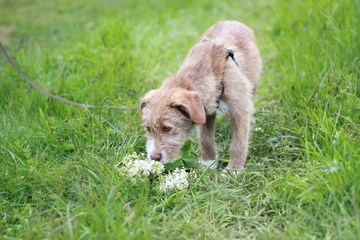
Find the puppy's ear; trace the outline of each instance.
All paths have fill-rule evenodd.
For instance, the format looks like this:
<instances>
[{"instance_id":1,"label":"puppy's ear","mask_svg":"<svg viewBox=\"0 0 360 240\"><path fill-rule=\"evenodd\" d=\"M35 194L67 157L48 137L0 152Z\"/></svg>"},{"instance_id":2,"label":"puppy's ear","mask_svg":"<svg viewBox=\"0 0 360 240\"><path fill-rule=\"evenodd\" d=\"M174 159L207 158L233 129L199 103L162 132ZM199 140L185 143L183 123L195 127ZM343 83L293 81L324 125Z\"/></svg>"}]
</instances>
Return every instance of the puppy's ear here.
<instances>
[{"instance_id":1,"label":"puppy's ear","mask_svg":"<svg viewBox=\"0 0 360 240\"><path fill-rule=\"evenodd\" d=\"M146 106L151 100L152 97L156 94L156 90L152 90L148 92L145 96L141 102L140 108L141 112L141 114L143 110Z\"/></svg>"},{"instance_id":2,"label":"puppy's ear","mask_svg":"<svg viewBox=\"0 0 360 240\"><path fill-rule=\"evenodd\" d=\"M184 116L191 119L194 123L199 124L204 124L206 121L206 114L198 93L193 91L184 90L180 90L176 92L175 92L172 97L170 106L173 108L176 108L183 113Z\"/></svg>"}]
</instances>

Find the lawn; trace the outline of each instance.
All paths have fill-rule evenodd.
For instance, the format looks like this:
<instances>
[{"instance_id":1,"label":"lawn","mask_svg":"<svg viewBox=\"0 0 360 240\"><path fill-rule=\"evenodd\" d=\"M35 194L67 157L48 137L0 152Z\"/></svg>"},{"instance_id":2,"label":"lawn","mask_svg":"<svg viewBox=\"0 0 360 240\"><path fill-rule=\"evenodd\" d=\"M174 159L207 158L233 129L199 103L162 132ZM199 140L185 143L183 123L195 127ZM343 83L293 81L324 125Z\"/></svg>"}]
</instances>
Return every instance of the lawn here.
<instances>
[{"instance_id":1,"label":"lawn","mask_svg":"<svg viewBox=\"0 0 360 240\"><path fill-rule=\"evenodd\" d=\"M359 239L360 231L360 2L356 0L289 0L224 1L206 0L162 1L154 0L76 0L41 1L31 0L0 0L0 40L24 74L47 91L73 101L105 107L92 109L71 106L42 95L21 79L2 54L0 58L0 239ZM115 165L132 152L145 152L145 139L138 109L129 111L106 108L110 105L138 106L141 98L149 90L158 87L167 76L176 72L188 51L207 27L222 19L234 19L242 22L254 29L263 61L262 77L255 101L256 120L245 170L240 176L223 176L220 171L212 170L198 173L200 177L186 191L160 193L154 192L148 182L133 184L119 174ZM218 117L216 136L221 161L226 162L229 156L227 150L231 134L228 119ZM197 159L199 152L195 134L190 137L188 153Z\"/></svg>"}]
</instances>

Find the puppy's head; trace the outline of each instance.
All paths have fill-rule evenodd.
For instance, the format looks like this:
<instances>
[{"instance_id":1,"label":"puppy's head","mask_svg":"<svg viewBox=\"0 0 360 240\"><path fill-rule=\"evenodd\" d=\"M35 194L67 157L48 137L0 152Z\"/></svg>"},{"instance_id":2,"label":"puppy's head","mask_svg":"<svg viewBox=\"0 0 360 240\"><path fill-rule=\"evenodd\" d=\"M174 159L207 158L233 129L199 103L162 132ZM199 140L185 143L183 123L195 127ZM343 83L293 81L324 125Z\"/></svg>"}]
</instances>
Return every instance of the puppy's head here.
<instances>
[{"instance_id":1,"label":"puppy's head","mask_svg":"<svg viewBox=\"0 0 360 240\"><path fill-rule=\"evenodd\" d=\"M141 105L142 123L146 130L147 144L146 142L147 156L150 160L160 161L163 163L171 162L180 156L180 148L185 141L191 130L195 124L201 124L205 123L206 119L205 111L202 104L198 93L193 91L189 91L181 88L171 89L160 88L149 92L142 101Z\"/></svg>"}]
</instances>

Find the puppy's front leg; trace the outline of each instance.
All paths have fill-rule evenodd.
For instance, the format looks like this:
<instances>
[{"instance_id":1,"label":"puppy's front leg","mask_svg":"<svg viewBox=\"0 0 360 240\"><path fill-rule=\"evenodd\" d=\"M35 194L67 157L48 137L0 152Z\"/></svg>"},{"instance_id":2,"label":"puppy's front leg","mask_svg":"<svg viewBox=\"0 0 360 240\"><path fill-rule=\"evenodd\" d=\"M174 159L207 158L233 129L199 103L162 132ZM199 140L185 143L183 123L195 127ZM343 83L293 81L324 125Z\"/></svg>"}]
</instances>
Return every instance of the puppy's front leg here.
<instances>
[{"instance_id":1,"label":"puppy's front leg","mask_svg":"<svg viewBox=\"0 0 360 240\"><path fill-rule=\"evenodd\" d=\"M243 111L235 115L231 115L233 134L229 150L230 154L230 161L226 169L238 170L239 171L243 170L247 155L249 138L252 113L247 111Z\"/></svg>"},{"instance_id":2,"label":"puppy's front leg","mask_svg":"<svg viewBox=\"0 0 360 240\"><path fill-rule=\"evenodd\" d=\"M214 164L214 163L217 158L217 152L215 140L215 131L216 113L212 114L214 115L207 116L206 123L202 125L199 126L198 131L198 135L201 152L201 158L200 163L206 166L210 166L212 168L216 168L216 164Z\"/></svg>"}]
</instances>

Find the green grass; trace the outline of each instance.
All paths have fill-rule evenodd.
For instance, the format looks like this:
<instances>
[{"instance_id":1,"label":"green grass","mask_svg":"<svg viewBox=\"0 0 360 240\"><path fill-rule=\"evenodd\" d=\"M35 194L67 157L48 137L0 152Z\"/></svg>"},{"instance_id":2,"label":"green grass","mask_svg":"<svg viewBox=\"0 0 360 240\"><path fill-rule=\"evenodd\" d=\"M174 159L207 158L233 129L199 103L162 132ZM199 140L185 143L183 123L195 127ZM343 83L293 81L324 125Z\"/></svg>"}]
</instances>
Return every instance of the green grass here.
<instances>
[{"instance_id":1,"label":"green grass","mask_svg":"<svg viewBox=\"0 0 360 240\"><path fill-rule=\"evenodd\" d=\"M63 0L59 1L1 0L0 5L0 39L23 72L31 79L48 91L78 102L100 105L138 105L141 97L149 90L159 86L164 78L176 72L188 51L207 27L220 19L234 19L245 23L255 30L264 65L256 105L257 129L253 133L246 170L239 178L223 178L218 171L207 171L189 190L179 193L155 194L147 183L134 186L120 176L114 167L127 153L145 151L144 131L140 125L139 111L123 111L111 109L93 110L78 108L58 102L38 93L19 77L4 57L0 57L0 239L256 239L357 239L360 234L360 31L360 2L356 0L286 1L212 1L207 0L165 1L146 0L129 1ZM216 135L221 159L227 159L230 134L228 121L219 118ZM198 152L195 136L191 136L193 156Z\"/></svg>"}]
</instances>

